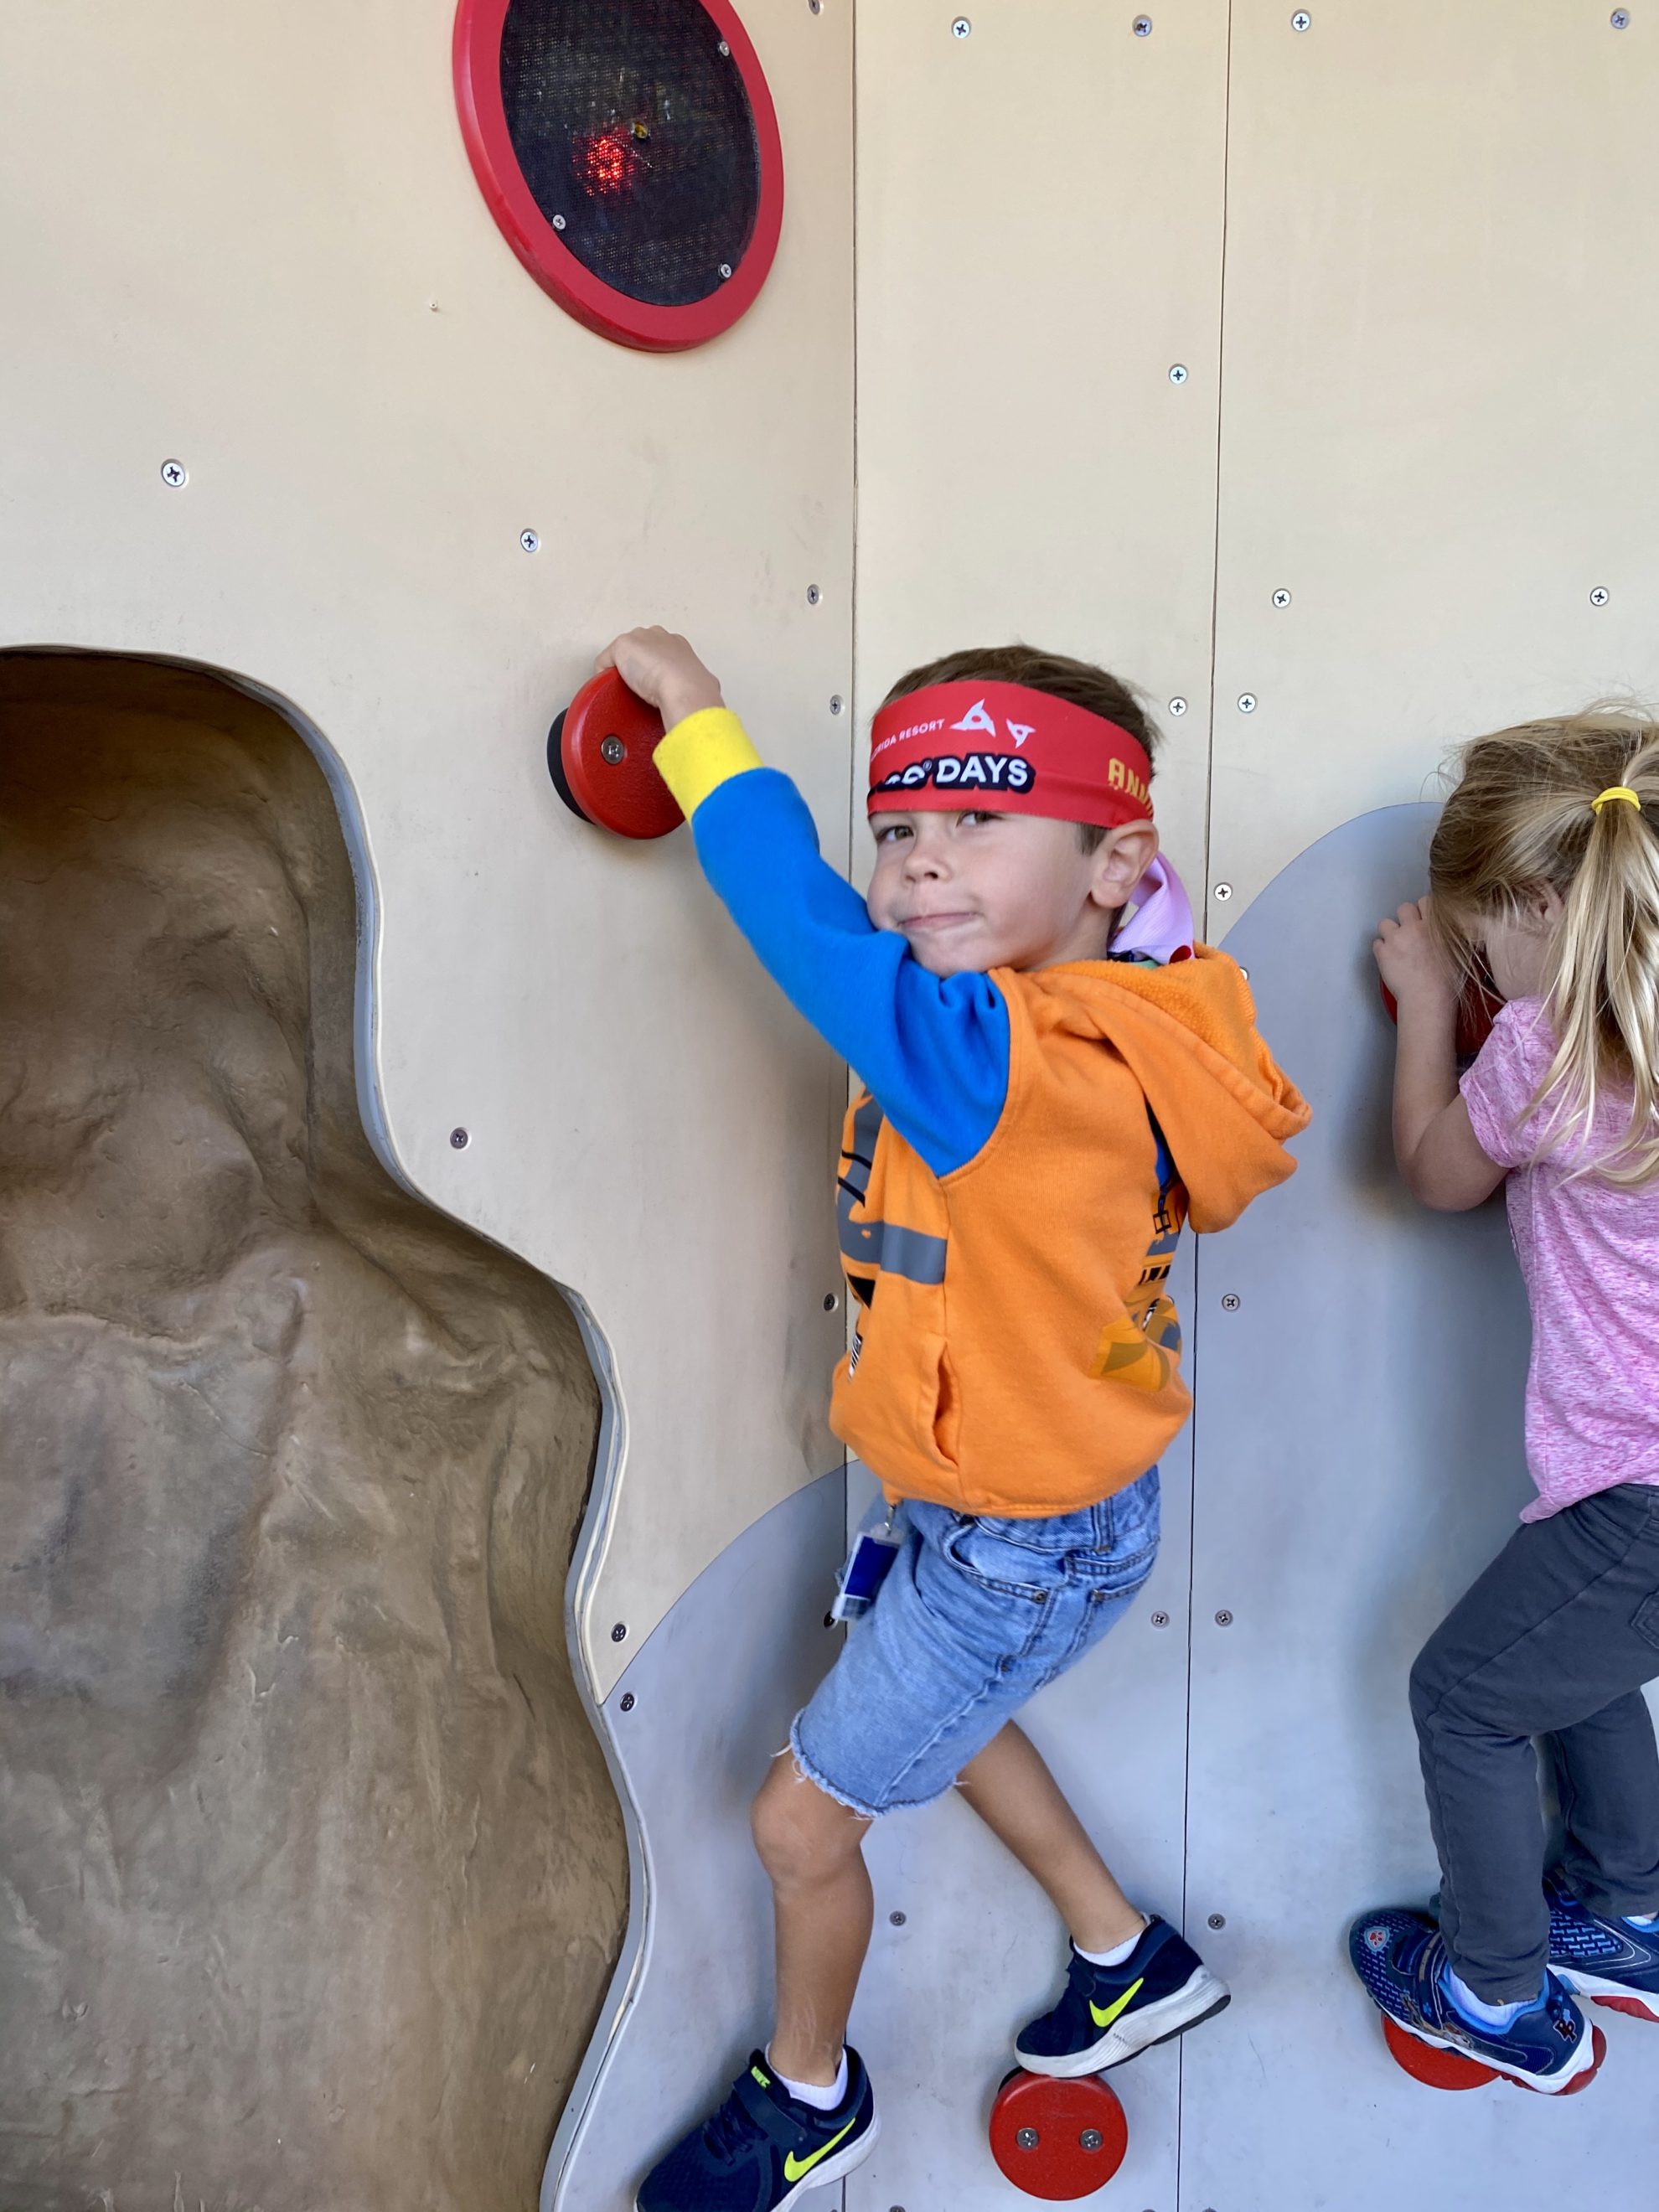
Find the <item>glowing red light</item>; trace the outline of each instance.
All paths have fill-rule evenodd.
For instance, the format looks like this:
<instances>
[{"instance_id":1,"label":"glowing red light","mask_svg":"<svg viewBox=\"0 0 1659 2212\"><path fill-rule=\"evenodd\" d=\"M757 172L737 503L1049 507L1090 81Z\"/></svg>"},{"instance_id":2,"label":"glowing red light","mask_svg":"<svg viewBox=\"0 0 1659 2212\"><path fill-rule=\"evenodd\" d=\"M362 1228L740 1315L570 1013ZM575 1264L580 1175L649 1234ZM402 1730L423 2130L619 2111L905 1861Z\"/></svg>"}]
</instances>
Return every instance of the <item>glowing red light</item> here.
<instances>
[{"instance_id":1,"label":"glowing red light","mask_svg":"<svg viewBox=\"0 0 1659 2212\"><path fill-rule=\"evenodd\" d=\"M598 195L614 196L626 191L632 184L639 160L638 149L630 139L613 131L587 139L580 149L579 166L582 181L589 191Z\"/></svg>"}]
</instances>

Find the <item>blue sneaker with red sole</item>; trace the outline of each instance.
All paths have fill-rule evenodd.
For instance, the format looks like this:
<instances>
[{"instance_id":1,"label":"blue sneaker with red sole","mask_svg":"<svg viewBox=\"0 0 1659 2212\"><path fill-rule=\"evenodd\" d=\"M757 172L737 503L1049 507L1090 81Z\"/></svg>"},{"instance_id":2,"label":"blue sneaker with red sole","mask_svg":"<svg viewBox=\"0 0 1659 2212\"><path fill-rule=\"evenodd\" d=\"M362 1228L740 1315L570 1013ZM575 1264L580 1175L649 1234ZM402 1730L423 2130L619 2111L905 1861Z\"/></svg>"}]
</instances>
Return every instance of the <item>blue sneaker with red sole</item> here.
<instances>
[{"instance_id":1,"label":"blue sneaker with red sole","mask_svg":"<svg viewBox=\"0 0 1659 2212\"><path fill-rule=\"evenodd\" d=\"M1552 1971L1571 1989L1601 2006L1659 2024L1659 1927L1639 1927L1623 1918L1606 1919L1595 1913L1571 1892L1558 1869L1547 1879L1546 1892L1550 1911L1549 1963Z\"/></svg>"},{"instance_id":2,"label":"blue sneaker with red sole","mask_svg":"<svg viewBox=\"0 0 1659 2212\"><path fill-rule=\"evenodd\" d=\"M1571 2094L1588 2085L1601 2064L1602 2049L1571 1994L1553 1972L1547 1971L1543 1994L1501 2032L1476 2023L1457 2008L1444 1984L1449 1954L1438 1928L1425 1914L1396 1907L1370 1913L1352 1924L1349 1952L1355 1971L1379 2009L1412 2038L1432 2050L1450 2052L1528 2088L1546 2094Z\"/></svg>"}]
</instances>

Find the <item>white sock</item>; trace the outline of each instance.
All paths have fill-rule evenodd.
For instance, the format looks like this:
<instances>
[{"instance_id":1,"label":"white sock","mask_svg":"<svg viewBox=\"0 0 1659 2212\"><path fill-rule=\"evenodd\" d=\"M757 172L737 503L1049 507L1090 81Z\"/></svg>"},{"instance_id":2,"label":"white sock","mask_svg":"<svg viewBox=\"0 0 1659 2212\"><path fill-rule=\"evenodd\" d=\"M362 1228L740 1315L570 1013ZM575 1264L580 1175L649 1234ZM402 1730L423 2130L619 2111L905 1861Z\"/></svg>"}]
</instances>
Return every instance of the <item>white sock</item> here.
<instances>
[{"instance_id":1,"label":"white sock","mask_svg":"<svg viewBox=\"0 0 1659 2212\"><path fill-rule=\"evenodd\" d=\"M1109 1967L1119 1966L1126 1963L1137 1947L1149 1923L1143 1916L1141 1930L1134 1936L1108 1951L1091 1952L1075 1946L1079 1954L1091 1963Z\"/></svg>"},{"instance_id":2,"label":"white sock","mask_svg":"<svg viewBox=\"0 0 1659 2212\"><path fill-rule=\"evenodd\" d=\"M1659 1923L1659 1912L1644 1914L1624 1916L1627 1924L1640 1929L1650 1929Z\"/></svg>"},{"instance_id":3,"label":"white sock","mask_svg":"<svg viewBox=\"0 0 1659 2212\"><path fill-rule=\"evenodd\" d=\"M1474 2023L1502 2033L1511 2027L1522 2011L1527 2009L1527 2000L1494 2005L1480 1999L1447 1965L1443 1970L1443 1984L1459 2011Z\"/></svg>"},{"instance_id":4,"label":"white sock","mask_svg":"<svg viewBox=\"0 0 1659 2212\"><path fill-rule=\"evenodd\" d=\"M826 2112L836 2109L846 2098L849 2084L848 2057L843 2047L834 2085L828 2086L799 2082L783 2075L774 2067L776 2079L791 2098L815 2110ZM769 2063L772 2063L768 2051Z\"/></svg>"}]
</instances>

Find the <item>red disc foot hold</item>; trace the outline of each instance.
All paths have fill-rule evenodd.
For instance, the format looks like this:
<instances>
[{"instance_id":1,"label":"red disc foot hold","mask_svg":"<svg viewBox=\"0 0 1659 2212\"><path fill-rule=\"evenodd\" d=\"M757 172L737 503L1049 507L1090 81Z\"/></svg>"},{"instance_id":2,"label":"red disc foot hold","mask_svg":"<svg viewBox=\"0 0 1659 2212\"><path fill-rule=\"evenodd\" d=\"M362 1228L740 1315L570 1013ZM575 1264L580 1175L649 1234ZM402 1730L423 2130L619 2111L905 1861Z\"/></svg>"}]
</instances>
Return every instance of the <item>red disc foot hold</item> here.
<instances>
[{"instance_id":1,"label":"red disc foot hold","mask_svg":"<svg viewBox=\"0 0 1659 2212\"><path fill-rule=\"evenodd\" d=\"M1643 2000L1633 1997L1596 1996L1591 2001L1597 2005L1650 2023L1659 2022L1659 2013L1654 2009L1655 2000Z\"/></svg>"},{"instance_id":2,"label":"red disc foot hold","mask_svg":"<svg viewBox=\"0 0 1659 2212\"><path fill-rule=\"evenodd\" d=\"M1477 977L1467 982L1459 1004L1455 1045L1457 1057L1465 1060L1476 1056L1486 1042L1503 1002ZM1397 1022L1397 1000L1385 984L1378 984L1382 1002L1390 1020Z\"/></svg>"},{"instance_id":3,"label":"red disc foot hold","mask_svg":"<svg viewBox=\"0 0 1659 2212\"><path fill-rule=\"evenodd\" d=\"M627 838L646 840L665 836L684 819L653 763L653 755L665 731L659 714L629 690L614 670L607 670L586 684L551 727L547 747L548 767L554 783L568 807L583 819Z\"/></svg>"},{"instance_id":4,"label":"red disc foot hold","mask_svg":"<svg viewBox=\"0 0 1659 2212\"><path fill-rule=\"evenodd\" d=\"M989 2133L992 2152L1002 2173L1026 2194L1053 2201L1082 2198L1105 2186L1121 2166L1127 2148L1127 2124L1117 2096L1097 2075L1061 2081L1019 2071L1005 2081L993 2107Z\"/></svg>"},{"instance_id":5,"label":"red disc foot hold","mask_svg":"<svg viewBox=\"0 0 1659 2212\"><path fill-rule=\"evenodd\" d=\"M1564 2090L1556 2094L1565 2096L1579 2094L1593 2082L1606 2057L1607 2046L1603 2032L1599 2027L1592 2026L1593 2063Z\"/></svg>"},{"instance_id":6,"label":"red disc foot hold","mask_svg":"<svg viewBox=\"0 0 1659 2212\"><path fill-rule=\"evenodd\" d=\"M1392 2057L1406 2073L1423 2084L1442 2090L1462 2091L1482 2087L1497 2078L1495 2070L1462 2055L1425 2044L1384 2014L1382 2021L1384 2035Z\"/></svg>"}]
</instances>

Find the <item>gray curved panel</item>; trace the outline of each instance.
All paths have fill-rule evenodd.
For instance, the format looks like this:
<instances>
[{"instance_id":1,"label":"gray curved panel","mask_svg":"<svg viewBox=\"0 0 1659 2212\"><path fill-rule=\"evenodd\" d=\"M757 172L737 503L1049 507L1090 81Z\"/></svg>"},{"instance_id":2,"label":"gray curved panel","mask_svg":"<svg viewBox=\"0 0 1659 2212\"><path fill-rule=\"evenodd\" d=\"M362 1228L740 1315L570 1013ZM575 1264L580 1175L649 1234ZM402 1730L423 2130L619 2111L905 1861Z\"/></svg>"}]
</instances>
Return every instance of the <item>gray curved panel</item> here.
<instances>
[{"instance_id":1,"label":"gray curved panel","mask_svg":"<svg viewBox=\"0 0 1659 2212\"><path fill-rule=\"evenodd\" d=\"M1220 1239L1200 1240L1188 1876L1193 1916L1224 1915L1212 1954L1235 1991L1233 2008L1183 2051L1182 2204L1198 2212L1291 2212L1326 2205L1348 2212L1459 2212L1478 2197L1540 2212L1583 2187L1620 2206L1652 2203L1659 2126L1650 2087L1654 2046L1636 2024L1601 2011L1612 2056L1593 2092L1566 2105L1499 2086L1455 2096L1418 2087L1386 2057L1376 2016L1348 1971L1343 1938L1352 1917L1380 1903L1426 1903L1437 1881L1407 1704L1407 1670L1422 1640L1505 1540L1529 1493L1520 1431L1528 1322L1500 1199L1469 1215L1436 1216L1414 1205L1397 1179L1389 1136L1393 1042L1368 949L1376 918L1423 890L1432 805L1386 809L1350 822L1307 850L1259 896L1226 943L1249 973L1263 1032L1316 1109L1296 1176Z\"/></svg>"}]
</instances>

